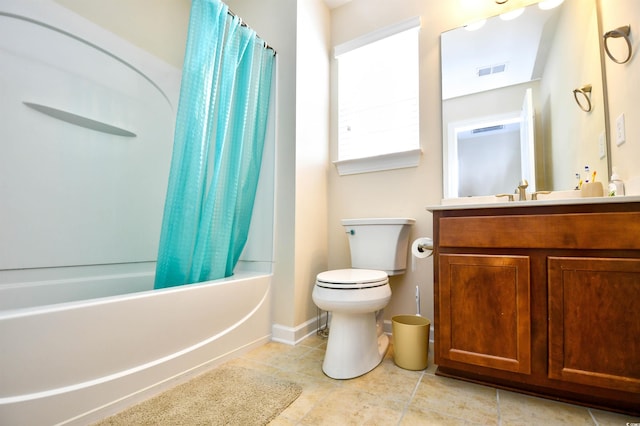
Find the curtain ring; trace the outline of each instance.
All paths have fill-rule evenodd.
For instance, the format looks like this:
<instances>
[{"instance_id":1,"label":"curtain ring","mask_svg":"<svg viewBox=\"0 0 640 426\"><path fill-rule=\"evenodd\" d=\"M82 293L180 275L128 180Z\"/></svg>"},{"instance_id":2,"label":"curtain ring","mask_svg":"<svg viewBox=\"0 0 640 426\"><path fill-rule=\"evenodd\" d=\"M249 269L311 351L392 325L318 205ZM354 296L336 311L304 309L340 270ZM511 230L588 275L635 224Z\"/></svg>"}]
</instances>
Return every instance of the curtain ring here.
<instances>
[{"instance_id":1,"label":"curtain ring","mask_svg":"<svg viewBox=\"0 0 640 426\"><path fill-rule=\"evenodd\" d=\"M630 25L629 25L619 27L604 34L604 45L605 51L611 60L618 64L622 64L627 63L630 59L632 55L632 46L630 38ZM609 51L608 42L609 38L622 38L626 41L628 51L627 56L624 60L620 60L613 56L613 54Z\"/></svg>"},{"instance_id":2,"label":"curtain ring","mask_svg":"<svg viewBox=\"0 0 640 426\"><path fill-rule=\"evenodd\" d=\"M586 112L590 112L592 109L591 97L592 85L588 84L580 88L573 90L574 98L576 102L581 109ZM578 94L582 95L579 98Z\"/></svg>"}]
</instances>

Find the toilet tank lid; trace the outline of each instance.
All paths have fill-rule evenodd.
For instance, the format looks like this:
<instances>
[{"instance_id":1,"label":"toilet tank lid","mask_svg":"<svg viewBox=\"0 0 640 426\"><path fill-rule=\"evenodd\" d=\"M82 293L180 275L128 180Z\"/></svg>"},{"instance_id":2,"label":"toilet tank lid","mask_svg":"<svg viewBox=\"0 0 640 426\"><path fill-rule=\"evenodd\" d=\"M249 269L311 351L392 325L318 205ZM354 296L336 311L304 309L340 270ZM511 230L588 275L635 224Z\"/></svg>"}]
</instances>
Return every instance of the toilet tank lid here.
<instances>
[{"instance_id":1,"label":"toilet tank lid","mask_svg":"<svg viewBox=\"0 0 640 426\"><path fill-rule=\"evenodd\" d=\"M365 225L412 225L415 223L415 219L411 218L354 218L352 219L342 219L341 222L343 226Z\"/></svg>"}]
</instances>

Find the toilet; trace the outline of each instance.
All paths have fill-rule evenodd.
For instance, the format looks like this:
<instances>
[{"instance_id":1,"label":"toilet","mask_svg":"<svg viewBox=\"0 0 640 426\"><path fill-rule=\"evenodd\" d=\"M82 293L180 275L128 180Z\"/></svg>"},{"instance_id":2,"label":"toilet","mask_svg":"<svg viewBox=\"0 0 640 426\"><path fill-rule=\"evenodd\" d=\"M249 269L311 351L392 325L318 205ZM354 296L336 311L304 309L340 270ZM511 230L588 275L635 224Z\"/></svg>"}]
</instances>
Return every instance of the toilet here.
<instances>
[{"instance_id":1,"label":"toilet","mask_svg":"<svg viewBox=\"0 0 640 426\"><path fill-rule=\"evenodd\" d=\"M360 376L374 369L382 360L389 346L389 337L384 334L382 324L382 309L390 302L391 292L388 276L403 274L406 270L410 228L415 223L415 219L407 218L367 218L365 219L342 219L342 224L348 236L351 255L351 269L345 269L326 271L317 275L312 297L315 304L321 309L331 313L331 324L322 369L327 376L336 379L348 379Z\"/></svg>"}]
</instances>

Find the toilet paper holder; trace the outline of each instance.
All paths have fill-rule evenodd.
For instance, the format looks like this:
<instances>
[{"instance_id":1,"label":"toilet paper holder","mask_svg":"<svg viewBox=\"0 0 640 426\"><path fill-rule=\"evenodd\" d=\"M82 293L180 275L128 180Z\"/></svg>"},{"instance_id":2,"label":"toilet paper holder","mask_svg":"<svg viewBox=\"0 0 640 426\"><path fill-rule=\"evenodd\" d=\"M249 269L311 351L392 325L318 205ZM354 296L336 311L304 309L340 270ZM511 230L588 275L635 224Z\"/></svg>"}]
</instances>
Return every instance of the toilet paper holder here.
<instances>
[{"instance_id":1,"label":"toilet paper holder","mask_svg":"<svg viewBox=\"0 0 640 426\"><path fill-rule=\"evenodd\" d=\"M428 237L420 237L413 241L411 249L412 257L422 259L429 257L433 254L434 248L434 244L432 239Z\"/></svg>"},{"instance_id":2,"label":"toilet paper holder","mask_svg":"<svg viewBox=\"0 0 640 426\"><path fill-rule=\"evenodd\" d=\"M422 253L427 251L431 251L431 253L434 249L433 240L429 239L428 240L430 241L421 241L417 246L418 251Z\"/></svg>"},{"instance_id":3,"label":"toilet paper holder","mask_svg":"<svg viewBox=\"0 0 640 426\"><path fill-rule=\"evenodd\" d=\"M411 270L415 272L416 266L416 261L419 259L425 259L433 255L434 248L434 244L432 239L428 237L419 237L413 241L411 248Z\"/></svg>"}]
</instances>

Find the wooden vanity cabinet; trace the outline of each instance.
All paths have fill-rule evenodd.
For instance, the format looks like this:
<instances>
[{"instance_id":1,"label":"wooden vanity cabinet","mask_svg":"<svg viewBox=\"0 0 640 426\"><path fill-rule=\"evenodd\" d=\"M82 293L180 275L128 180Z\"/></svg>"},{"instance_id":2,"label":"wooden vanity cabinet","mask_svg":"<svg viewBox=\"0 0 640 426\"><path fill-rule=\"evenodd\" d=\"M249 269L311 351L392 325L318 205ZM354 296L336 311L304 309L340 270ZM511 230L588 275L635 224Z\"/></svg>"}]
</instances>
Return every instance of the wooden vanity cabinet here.
<instances>
[{"instance_id":1,"label":"wooden vanity cabinet","mask_svg":"<svg viewBox=\"0 0 640 426\"><path fill-rule=\"evenodd\" d=\"M532 205L486 208L434 208L434 341L436 374L575 403L636 415L640 415L640 202L604 202L595 204Z\"/></svg>"}]
</instances>

